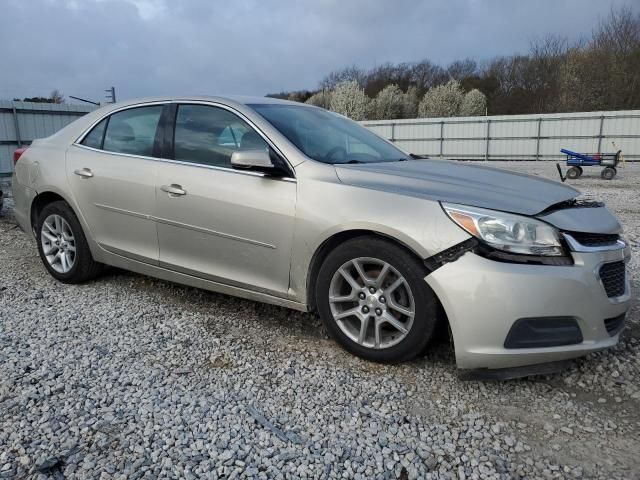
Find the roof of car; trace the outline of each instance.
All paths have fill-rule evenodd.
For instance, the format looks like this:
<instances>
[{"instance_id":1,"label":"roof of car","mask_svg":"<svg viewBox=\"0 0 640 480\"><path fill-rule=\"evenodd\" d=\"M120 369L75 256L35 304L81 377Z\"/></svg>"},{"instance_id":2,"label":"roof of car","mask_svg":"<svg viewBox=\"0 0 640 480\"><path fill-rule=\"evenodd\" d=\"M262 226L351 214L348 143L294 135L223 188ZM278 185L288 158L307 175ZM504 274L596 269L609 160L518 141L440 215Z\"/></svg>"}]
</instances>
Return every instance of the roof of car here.
<instances>
[{"instance_id":1,"label":"roof of car","mask_svg":"<svg viewBox=\"0 0 640 480\"><path fill-rule=\"evenodd\" d=\"M302 103L274 98L268 97L252 96L230 95L202 96L198 94L193 96L164 96L139 98L118 102L117 105L122 106L153 102L182 101L198 101L230 103L234 103L246 105L255 104L277 104L304 105Z\"/></svg>"}]
</instances>

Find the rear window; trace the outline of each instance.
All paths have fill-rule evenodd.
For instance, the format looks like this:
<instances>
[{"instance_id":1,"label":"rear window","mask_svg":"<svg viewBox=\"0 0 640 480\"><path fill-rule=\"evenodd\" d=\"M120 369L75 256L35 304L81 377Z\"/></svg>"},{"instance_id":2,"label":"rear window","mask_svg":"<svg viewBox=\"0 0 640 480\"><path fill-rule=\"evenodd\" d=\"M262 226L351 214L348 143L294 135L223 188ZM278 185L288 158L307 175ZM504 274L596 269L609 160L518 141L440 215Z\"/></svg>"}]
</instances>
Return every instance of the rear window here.
<instances>
[{"instance_id":1,"label":"rear window","mask_svg":"<svg viewBox=\"0 0 640 480\"><path fill-rule=\"evenodd\" d=\"M154 141L163 106L154 106L133 108L116 113L110 116L104 137L103 149L107 151L144 156L152 156Z\"/></svg>"}]
</instances>

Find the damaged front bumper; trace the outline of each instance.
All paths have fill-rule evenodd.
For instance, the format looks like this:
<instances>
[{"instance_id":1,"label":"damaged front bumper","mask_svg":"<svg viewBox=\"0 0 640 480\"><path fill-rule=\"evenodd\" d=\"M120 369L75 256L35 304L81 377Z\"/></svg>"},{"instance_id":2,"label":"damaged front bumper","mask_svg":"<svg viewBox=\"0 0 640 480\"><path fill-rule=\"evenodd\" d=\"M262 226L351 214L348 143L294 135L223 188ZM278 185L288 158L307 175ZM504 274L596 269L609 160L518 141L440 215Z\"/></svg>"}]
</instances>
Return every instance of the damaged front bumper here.
<instances>
[{"instance_id":1,"label":"damaged front bumper","mask_svg":"<svg viewBox=\"0 0 640 480\"><path fill-rule=\"evenodd\" d=\"M457 364L460 369L500 369L535 365L562 361L615 345L618 341L631 296L629 281L625 272L625 263L628 259L629 249L620 241L613 246L602 248L587 248L571 252L573 265L533 265L496 261L477 254L471 242L449 258L439 259L440 263L425 279L441 301L448 318L454 341Z\"/></svg>"}]
</instances>

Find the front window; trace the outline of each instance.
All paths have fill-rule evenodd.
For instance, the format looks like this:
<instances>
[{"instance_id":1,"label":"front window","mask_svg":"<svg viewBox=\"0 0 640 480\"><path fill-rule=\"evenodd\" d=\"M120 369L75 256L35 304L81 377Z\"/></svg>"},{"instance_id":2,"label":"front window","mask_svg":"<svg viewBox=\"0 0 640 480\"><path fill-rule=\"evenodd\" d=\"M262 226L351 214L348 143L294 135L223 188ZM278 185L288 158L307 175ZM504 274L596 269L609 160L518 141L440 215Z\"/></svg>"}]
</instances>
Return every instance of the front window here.
<instances>
[{"instance_id":1,"label":"front window","mask_svg":"<svg viewBox=\"0 0 640 480\"><path fill-rule=\"evenodd\" d=\"M268 150L268 145L265 140L246 123L236 115L224 109L210 106L185 104L179 106L176 119L174 143L174 158L181 161L211 166L231 168L231 158L234 151L252 149L261 149Z\"/></svg>"},{"instance_id":2,"label":"front window","mask_svg":"<svg viewBox=\"0 0 640 480\"><path fill-rule=\"evenodd\" d=\"M307 156L320 162L333 164L387 162L409 159L406 154L355 122L334 113L318 108L292 105L272 104L251 104L250 106L267 120Z\"/></svg>"}]
</instances>

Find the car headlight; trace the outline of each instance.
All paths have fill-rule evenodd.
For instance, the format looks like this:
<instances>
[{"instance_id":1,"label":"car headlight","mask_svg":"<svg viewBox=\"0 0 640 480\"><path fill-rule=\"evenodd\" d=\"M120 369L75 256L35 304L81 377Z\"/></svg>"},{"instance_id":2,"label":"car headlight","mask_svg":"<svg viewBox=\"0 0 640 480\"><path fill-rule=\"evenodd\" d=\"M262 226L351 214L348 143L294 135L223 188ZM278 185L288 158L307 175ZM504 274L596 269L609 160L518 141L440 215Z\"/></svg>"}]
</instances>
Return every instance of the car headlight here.
<instances>
[{"instance_id":1,"label":"car headlight","mask_svg":"<svg viewBox=\"0 0 640 480\"><path fill-rule=\"evenodd\" d=\"M494 248L508 253L541 256L564 256L565 252L561 243L558 231L550 225L541 221L528 217L502 212L460 205L443 203L442 207L451 219L463 229L486 244Z\"/></svg>"}]
</instances>

